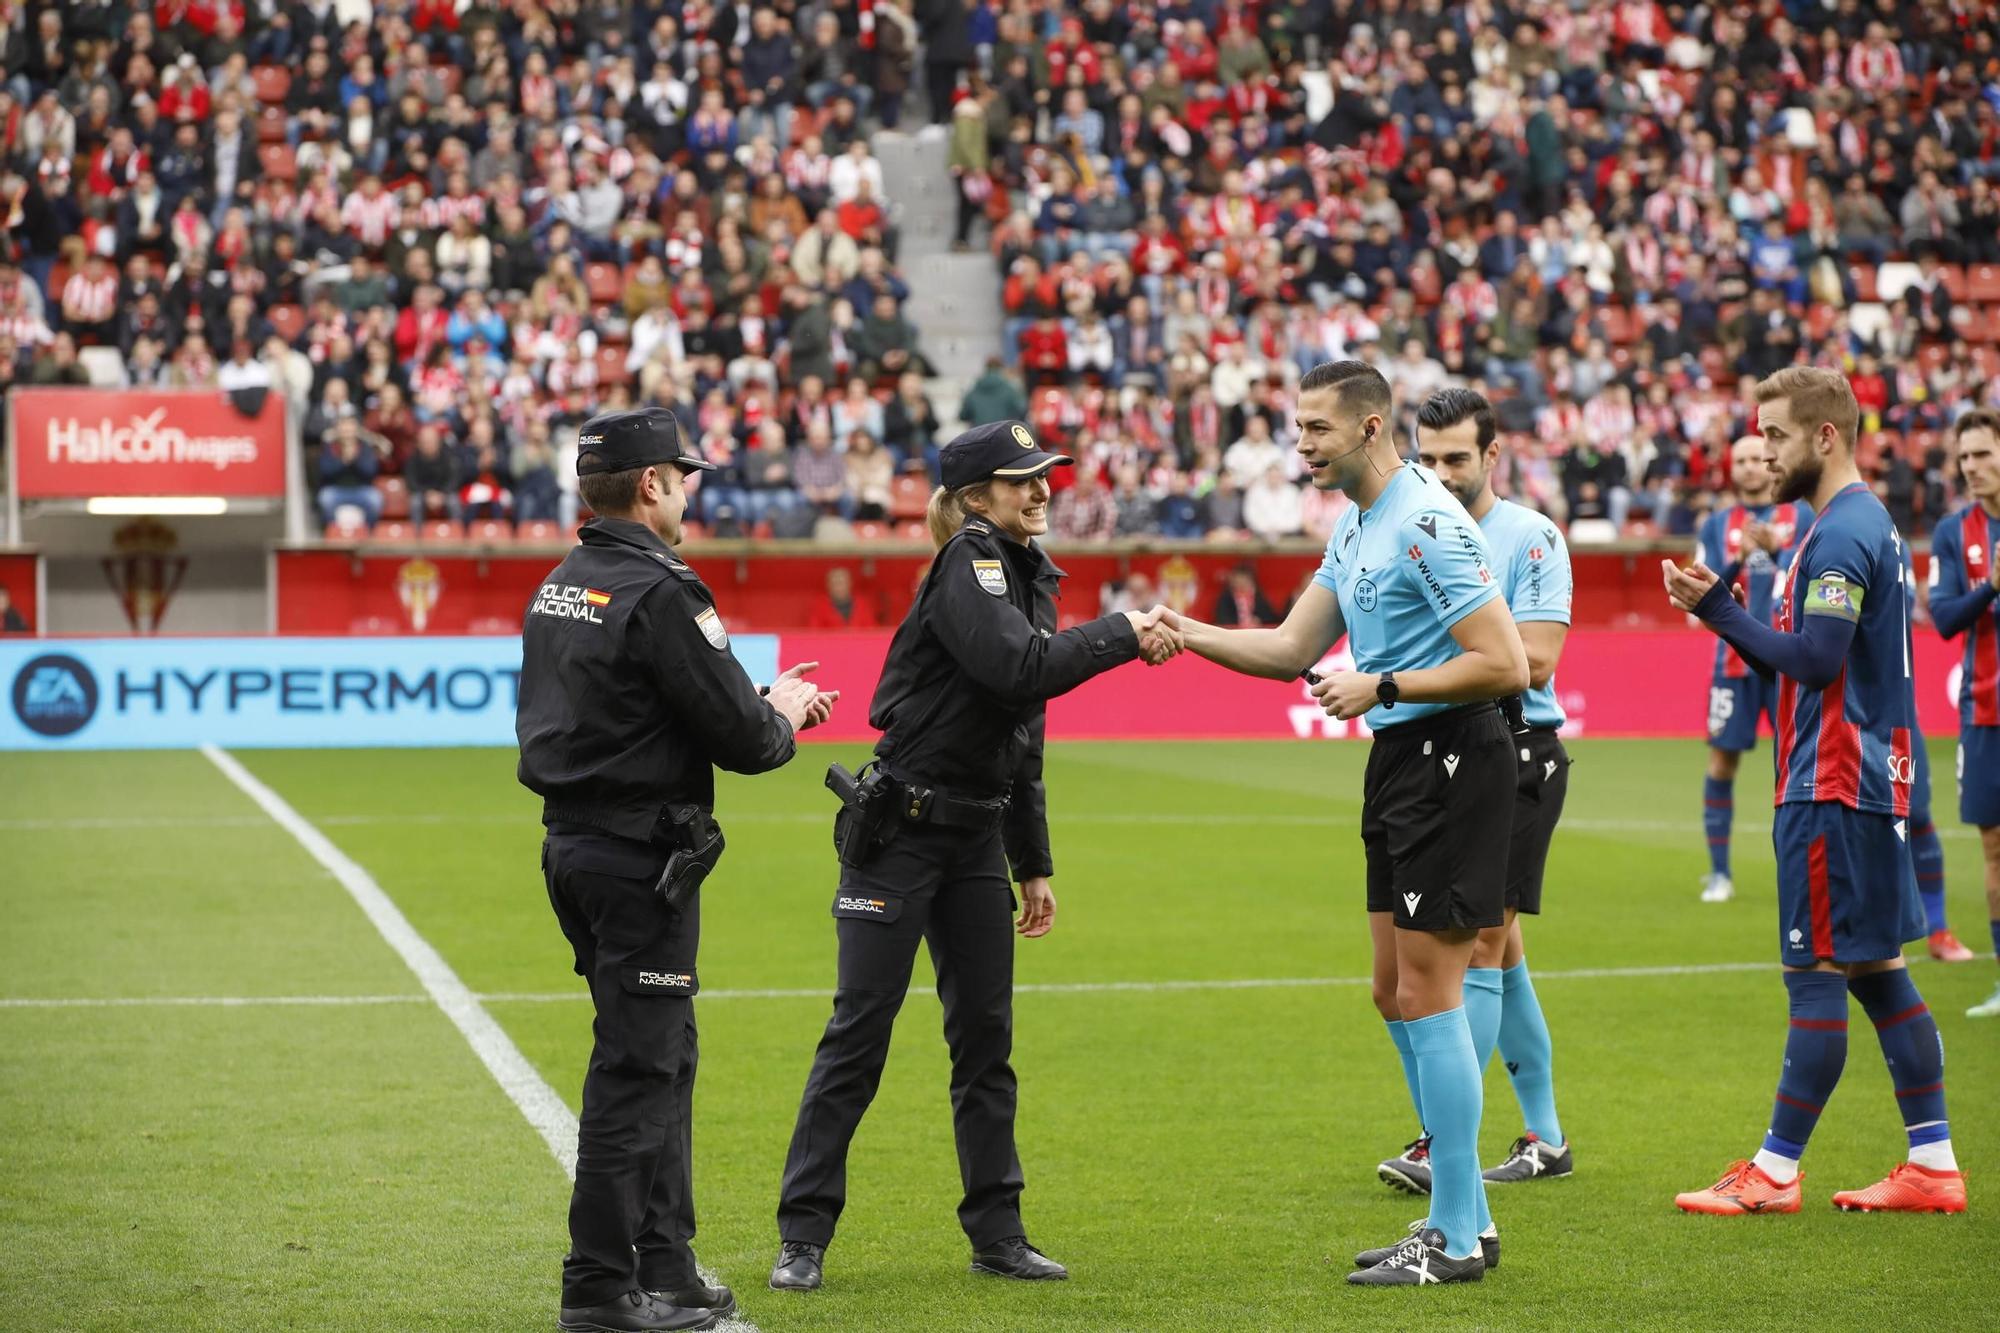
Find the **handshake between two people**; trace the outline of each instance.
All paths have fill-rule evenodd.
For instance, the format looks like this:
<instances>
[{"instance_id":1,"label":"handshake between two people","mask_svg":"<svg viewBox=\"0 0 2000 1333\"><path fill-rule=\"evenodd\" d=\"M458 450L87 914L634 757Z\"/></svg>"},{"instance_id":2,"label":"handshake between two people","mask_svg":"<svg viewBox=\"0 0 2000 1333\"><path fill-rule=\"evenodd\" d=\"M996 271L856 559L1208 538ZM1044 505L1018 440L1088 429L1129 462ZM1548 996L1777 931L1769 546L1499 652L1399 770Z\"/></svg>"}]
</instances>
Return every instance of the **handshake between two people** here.
<instances>
[{"instance_id":1,"label":"handshake between two people","mask_svg":"<svg viewBox=\"0 0 2000 1333\"><path fill-rule=\"evenodd\" d=\"M771 706L787 720L795 733L810 729L827 721L840 696L839 691L822 691L805 676L819 668L819 662L811 661L798 663L786 669L768 689L766 697Z\"/></svg>"},{"instance_id":2,"label":"handshake between two people","mask_svg":"<svg viewBox=\"0 0 2000 1333\"><path fill-rule=\"evenodd\" d=\"M1123 613L1139 636L1141 658L1150 666L1159 666L1186 649L1182 620L1178 613L1164 604L1157 604L1147 611L1129 610Z\"/></svg>"}]
</instances>

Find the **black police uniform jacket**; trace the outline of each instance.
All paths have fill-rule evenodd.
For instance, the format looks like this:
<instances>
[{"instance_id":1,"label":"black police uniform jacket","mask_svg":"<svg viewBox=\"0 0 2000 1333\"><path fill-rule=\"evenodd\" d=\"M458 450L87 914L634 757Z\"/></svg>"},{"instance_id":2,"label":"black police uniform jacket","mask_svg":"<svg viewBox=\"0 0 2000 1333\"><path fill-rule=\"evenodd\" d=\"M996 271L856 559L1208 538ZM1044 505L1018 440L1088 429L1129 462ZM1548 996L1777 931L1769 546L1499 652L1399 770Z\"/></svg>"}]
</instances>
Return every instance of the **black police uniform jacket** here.
<instances>
[{"instance_id":1,"label":"black police uniform jacket","mask_svg":"<svg viewBox=\"0 0 2000 1333\"><path fill-rule=\"evenodd\" d=\"M933 784L974 800L1011 796L1002 836L1017 881L1052 874L1042 773L1046 701L1138 655L1138 638L1126 616L1110 615L1057 633L1056 598L1063 573L1038 546L1011 540L980 518L969 518L940 551L892 641L870 712L870 724L885 733L875 751L892 774L905 780Z\"/></svg>"},{"instance_id":2,"label":"black police uniform jacket","mask_svg":"<svg viewBox=\"0 0 2000 1333\"><path fill-rule=\"evenodd\" d=\"M629 520L595 518L581 528L580 543L547 577L525 613L517 729L520 782L544 798L544 822L585 825L620 836L646 841L663 804L677 801L713 807L713 766L750 774L777 768L793 757L796 742L789 724L763 697L733 655L712 595L695 572L647 526Z\"/></svg>"}]
</instances>

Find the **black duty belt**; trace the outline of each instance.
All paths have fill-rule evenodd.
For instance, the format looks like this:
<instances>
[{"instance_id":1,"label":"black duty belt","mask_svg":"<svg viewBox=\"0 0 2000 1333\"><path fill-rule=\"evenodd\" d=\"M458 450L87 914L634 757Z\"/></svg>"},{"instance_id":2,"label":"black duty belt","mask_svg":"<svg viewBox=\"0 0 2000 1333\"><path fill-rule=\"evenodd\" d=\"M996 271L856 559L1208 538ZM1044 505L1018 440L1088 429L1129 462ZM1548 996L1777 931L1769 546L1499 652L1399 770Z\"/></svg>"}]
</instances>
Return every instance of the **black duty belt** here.
<instances>
[{"instance_id":1,"label":"black duty belt","mask_svg":"<svg viewBox=\"0 0 2000 1333\"><path fill-rule=\"evenodd\" d=\"M1000 822L1008 806L1007 798L969 798L932 785L899 779L894 807L901 818L909 822L968 829L989 830Z\"/></svg>"}]
</instances>

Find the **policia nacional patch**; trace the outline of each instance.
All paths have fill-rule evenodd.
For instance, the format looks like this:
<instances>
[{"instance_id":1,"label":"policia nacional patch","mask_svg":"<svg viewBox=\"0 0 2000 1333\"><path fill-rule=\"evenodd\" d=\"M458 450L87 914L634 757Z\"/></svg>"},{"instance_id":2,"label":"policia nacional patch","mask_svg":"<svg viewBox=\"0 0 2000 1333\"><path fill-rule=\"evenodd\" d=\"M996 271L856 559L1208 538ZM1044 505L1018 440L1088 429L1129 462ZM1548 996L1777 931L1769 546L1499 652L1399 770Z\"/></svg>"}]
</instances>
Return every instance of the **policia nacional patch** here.
<instances>
[{"instance_id":1,"label":"policia nacional patch","mask_svg":"<svg viewBox=\"0 0 2000 1333\"><path fill-rule=\"evenodd\" d=\"M715 608L711 606L703 610L695 616L695 623L708 643L718 651L726 651L728 646L728 636Z\"/></svg>"},{"instance_id":2,"label":"policia nacional patch","mask_svg":"<svg viewBox=\"0 0 2000 1333\"><path fill-rule=\"evenodd\" d=\"M980 588L989 594L998 597L1006 596L1007 586L1003 562L996 560L973 560L972 567Z\"/></svg>"}]
</instances>

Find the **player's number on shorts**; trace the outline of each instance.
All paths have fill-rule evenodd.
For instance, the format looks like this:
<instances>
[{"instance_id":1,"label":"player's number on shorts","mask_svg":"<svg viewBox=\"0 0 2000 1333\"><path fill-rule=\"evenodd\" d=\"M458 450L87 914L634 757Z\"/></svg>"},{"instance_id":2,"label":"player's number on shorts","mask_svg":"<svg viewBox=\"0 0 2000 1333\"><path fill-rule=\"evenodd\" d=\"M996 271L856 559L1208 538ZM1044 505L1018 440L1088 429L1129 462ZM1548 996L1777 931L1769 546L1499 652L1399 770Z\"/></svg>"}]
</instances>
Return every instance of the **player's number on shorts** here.
<instances>
[{"instance_id":1,"label":"player's number on shorts","mask_svg":"<svg viewBox=\"0 0 2000 1333\"><path fill-rule=\"evenodd\" d=\"M1708 720L1708 731L1711 736L1721 733L1733 715L1735 699L1735 690L1724 687L1711 687Z\"/></svg>"}]
</instances>

